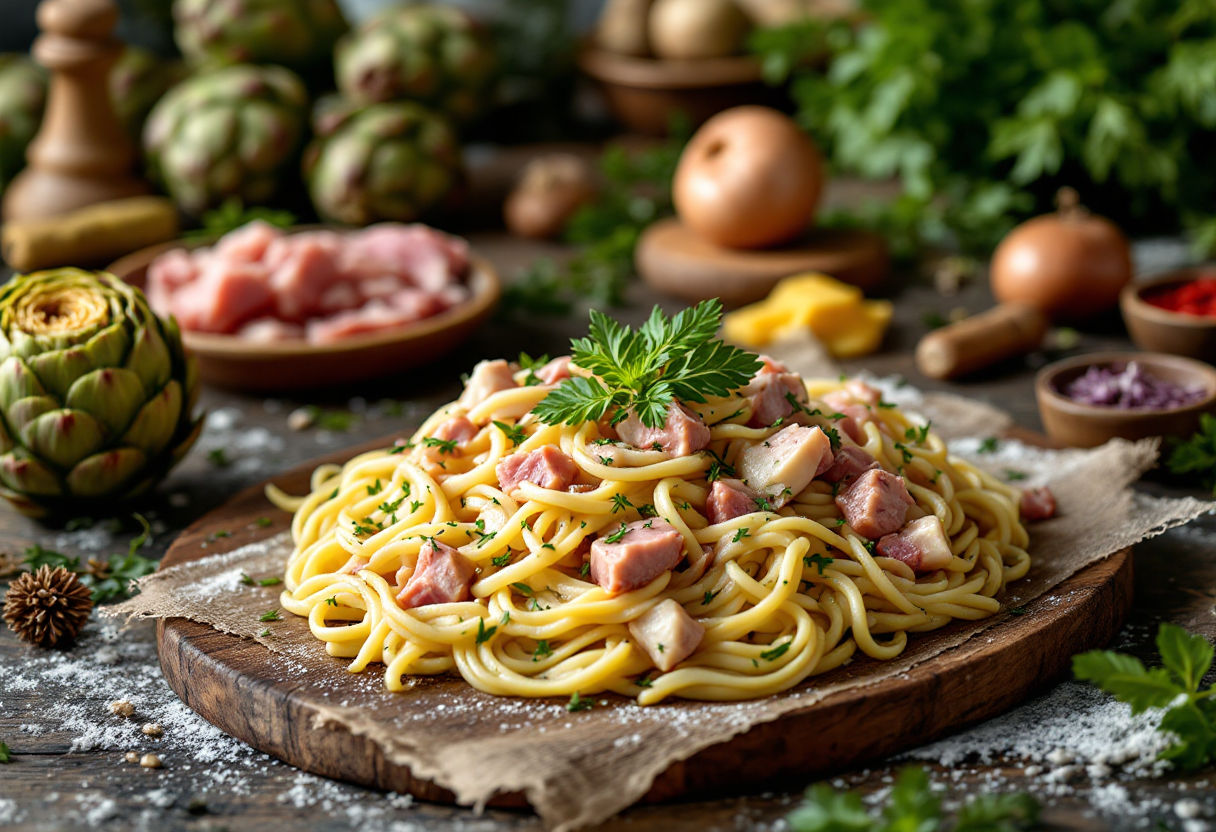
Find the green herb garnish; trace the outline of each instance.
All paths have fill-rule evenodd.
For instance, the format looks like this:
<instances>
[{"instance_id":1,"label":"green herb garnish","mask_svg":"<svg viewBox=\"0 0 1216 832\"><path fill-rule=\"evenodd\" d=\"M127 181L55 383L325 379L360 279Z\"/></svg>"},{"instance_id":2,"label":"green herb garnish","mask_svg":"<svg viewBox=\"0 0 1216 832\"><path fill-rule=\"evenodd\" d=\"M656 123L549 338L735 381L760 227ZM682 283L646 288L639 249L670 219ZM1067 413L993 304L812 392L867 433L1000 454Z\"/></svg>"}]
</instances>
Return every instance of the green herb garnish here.
<instances>
[{"instance_id":1,"label":"green herb garnish","mask_svg":"<svg viewBox=\"0 0 1216 832\"><path fill-rule=\"evenodd\" d=\"M594 705L593 701L589 699L582 699L577 691L572 696L567 705L567 710L571 712L578 712L592 709Z\"/></svg>"},{"instance_id":2,"label":"green herb garnish","mask_svg":"<svg viewBox=\"0 0 1216 832\"><path fill-rule=\"evenodd\" d=\"M265 612L260 615L258 619L261 622L273 622L282 620L280 612L276 607L276 609Z\"/></svg>"},{"instance_id":3,"label":"green herb garnish","mask_svg":"<svg viewBox=\"0 0 1216 832\"><path fill-rule=\"evenodd\" d=\"M504 433L508 439L512 442L513 447L519 445L526 440L527 436L526 432L517 426L513 426L497 421L493 421L492 424Z\"/></svg>"}]
</instances>

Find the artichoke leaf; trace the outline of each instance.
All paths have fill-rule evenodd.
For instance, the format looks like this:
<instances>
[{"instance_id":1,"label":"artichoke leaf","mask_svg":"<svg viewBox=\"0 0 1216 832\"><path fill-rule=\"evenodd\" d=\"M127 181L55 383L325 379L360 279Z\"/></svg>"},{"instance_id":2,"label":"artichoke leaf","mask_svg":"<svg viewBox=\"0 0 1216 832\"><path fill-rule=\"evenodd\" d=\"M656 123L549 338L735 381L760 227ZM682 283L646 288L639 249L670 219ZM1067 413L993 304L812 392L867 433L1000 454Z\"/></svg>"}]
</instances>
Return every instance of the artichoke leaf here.
<instances>
[{"instance_id":1,"label":"artichoke leaf","mask_svg":"<svg viewBox=\"0 0 1216 832\"><path fill-rule=\"evenodd\" d=\"M169 349L156 326L146 326L137 331L133 345L125 366L136 374L143 385L144 390L153 391L161 389L171 377L172 363Z\"/></svg>"},{"instance_id":2,"label":"artichoke leaf","mask_svg":"<svg viewBox=\"0 0 1216 832\"><path fill-rule=\"evenodd\" d=\"M10 429L6 426L4 418L0 418L0 454L6 453L16 447L16 443L12 436Z\"/></svg>"},{"instance_id":3,"label":"artichoke leaf","mask_svg":"<svg viewBox=\"0 0 1216 832\"><path fill-rule=\"evenodd\" d=\"M5 412L6 419L12 430L18 434L32 421L43 414L60 408L61 404L57 399L49 396L32 396L16 400Z\"/></svg>"},{"instance_id":4,"label":"artichoke leaf","mask_svg":"<svg viewBox=\"0 0 1216 832\"><path fill-rule=\"evenodd\" d=\"M120 321L105 328L95 335L85 344L83 348L90 358L93 368L121 366L126 355L131 345L131 338L125 325Z\"/></svg>"},{"instance_id":5,"label":"artichoke leaf","mask_svg":"<svg viewBox=\"0 0 1216 832\"><path fill-rule=\"evenodd\" d=\"M143 405L121 440L123 444L140 448L149 456L154 457L160 454L169 443L177 429L182 409L182 394L180 384L176 381L171 381L154 397Z\"/></svg>"},{"instance_id":6,"label":"artichoke leaf","mask_svg":"<svg viewBox=\"0 0 1216 832\"><path fill-rule=\"evenodd\" d=\"M61 409L40 415L25 427L21 433L22 442L36 457L62 469L69 469L86 457L98 451L104 445L104 429L101 423L87 412L73 409Z\"/></svg>"},{"instance_id":7,"label":"artichoke leaf","mask_svg":"<svg viewBox=\"0 0 1216 832\"><path fill-rule=\"evenodd\" d=\"M0 456L0 483L16 492L38 496L56 496L62 494L62 487L53 470L43 462L20 450L16 450Z\"/></svg>"},{"instance_id":8,"label":"artichoke leaf","mask_svg":"<svg viewBox=\"0 0 1216 832\"><path fill-rule=\"evenodd\" d=\"M145 386L135 371L121 368L107 368L93 371L82 377L73 384L66 397L66 406L92 414L106 429L109 437L119 436L131 424L146 400Z\"/></svg>"},{"instance_id":9,"label":"artichoke leaf","mask_svg":"<svg viewBox=\"0 0 1216 832\"><path fill-rule=\"evenodd\" d=\"M28 397L45 395L47 392L36 375L20 357L13 355L0 364L0 408L5 410L17 400Z\"/></svg>"},{"instance_id":10,"label":"artichoke leaf","mask_svg":"<svg viewBox=\"0 0 1216 832\"><path fill-rule=\"evenodd\" d=\"M88 352L84 347L73 347L39 354L27 359L28 364L41 381L44 387L56 396L63 398L78 379L96 368Z\"/></svg>"},{"instance_id":11,"label":"artichoke leaf","mask_svg":"<svg viewBox=\"0 0 1216 832\"><path fill-rule=\"evenodd\" d=\"M73 467L67 477L67 486L70 493L76 496L92 498L114 496L125 490L129 482L146 467L147 455L138 448L120 447L89 456Z\"/></svg>"},{"instance_id":12,"label":"artichoke leaf","mask_svg":"<svg viewBox=\"0 0 1216 832\"><path fill-rule=\"evenodd\" d=\"M185 381L186 399L185 410L187 414L193 413L199 397L200 391L198 361L194 355L188 353L185 360Z\"/></svg>"}]
</instances>

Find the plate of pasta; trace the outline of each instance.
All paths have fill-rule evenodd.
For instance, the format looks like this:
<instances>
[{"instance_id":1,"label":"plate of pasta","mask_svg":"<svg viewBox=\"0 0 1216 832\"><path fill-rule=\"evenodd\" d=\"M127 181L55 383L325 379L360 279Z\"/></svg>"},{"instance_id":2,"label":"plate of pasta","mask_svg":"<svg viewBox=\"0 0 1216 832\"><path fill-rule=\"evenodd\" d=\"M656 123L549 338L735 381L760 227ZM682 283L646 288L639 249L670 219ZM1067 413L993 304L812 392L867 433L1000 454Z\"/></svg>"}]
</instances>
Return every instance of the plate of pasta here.
<instances>
[{"instance_id":1,"label":"plate of pasta","mask_svg":"<svg viewBox=\"0 0 1216 832\"><path fill-rule=\"evenodd\" d=\"M1003 590L1030 570L1028 521L1052 516L1055 502L1047 488L1022 490L953 455L929 424L887 402L876 388L855 379L804 379L780 363L719 341L720 304L710 300L669 318L658 309L636 331L593 311L588 336L572 342L571 354L551 360L486 360L474 367L459 398L433 413L409 439L317 469L303 498L270 489L272 500L292 513L292 550L283 576L282 609L306 620L312 635L353 673L381 671L388 691L408 691L421 677L458 677L478 691L502 697L569 698L573 709L590 697L613 692L647 707L671 699L720 702L766 698L864 657L881 662L899 657L920 634L1000 613Z\"/></svg>"}]
</instances>

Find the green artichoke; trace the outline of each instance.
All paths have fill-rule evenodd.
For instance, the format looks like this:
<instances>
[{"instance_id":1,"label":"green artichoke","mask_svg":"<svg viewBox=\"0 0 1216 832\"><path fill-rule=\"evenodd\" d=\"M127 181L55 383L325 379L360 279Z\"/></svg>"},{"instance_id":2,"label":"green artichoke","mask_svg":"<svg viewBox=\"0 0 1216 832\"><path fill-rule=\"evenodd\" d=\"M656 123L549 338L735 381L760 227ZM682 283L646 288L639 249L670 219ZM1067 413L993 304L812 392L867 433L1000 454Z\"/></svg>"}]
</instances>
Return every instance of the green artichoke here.
<instances>
[{"instance_id":1,"label":"green artichoke","mask_svg":"<svg viewBox=\"0 0 1216 832\"><path fill-rule=\"evenodd\" d=\"M23 54L0 53L0 192L25 163L25 150L40 126L45 103L47 86L45 72Z\"/></svg>"},{"instance_id":2,"label":"green artichoke","mask_svg":"<svg viewBox=\"0 0 1216 832\"><path fill-rule=\"evenodd\" d=\"M459 148L455 131L447 119L413 102L382 103L358 109L332 98L320 100L314 122L319 137L305 153L305 171L314 208L324 220L354 225L365 225L382 220L411 221L442 205L463 180Z\"/></svg>"},{"instance_id":3,"label":"green artichoke","mask_svg":"<svg viewBox=\"0 0 1216 832\"><path fill-rule=\"evenodd\" d=\"M200 72L171 89L154 107L144 128L143 143L150 172L186 214L198 215L223 203L229 197L238 197L247 205L265 204L275 196L286 177L294 174L305 127L308 95L298 76L283 67L238 65Z\"/></svg>"},{"instance_id":4,"label":"green artichoke","mask_svg":"<svg viewBox=\"0 0 1216 832\"><path fill-rule=\"evenodd\" d=\"M185 69L180 61L163 59L151 51L135 46L128 46L111 70L109 81L110 96L114 110L120 122L132 139L138 141L149 113L157 101L174 85L185 77Z\"/></svg>"},{"instance_id":5,"label":"green artichoke","mask_svg":"<svg viewBox=\"0 0 1216 832\"><path fill-rule=\"evenodd\" d=\"M336 0L176 0L173 6L176 42L192 65L244 63L279 64L302 70L329 60L336 40L349 28Z\"/></svg>"},{"instance_id":6,"label":"green artichoke","mask_svg":"<svg viewBox=\"0 0 1216 832\"><path fill-rule=\"evenodd\" d=\"M141 292L110 275L66 268L16 277L0 289L0 494L26 513L36 515L58 510L81 513L88 502L111 502L144 493L187 453L200 433L203 419L192 416L198 392L196 363L185 354L176 322L157 318Z\"/></svg>"},{"instance_id":7,"label":"green artichoke","mask_svg":"<svg viewBox=\"0 0 1216 832\"><path fill-rule=\"evenodd\" d=\"M467 122L481 113L487 103L496 63L489 31L462 10L435 4L418 3L391 6L372 17L358 29L340 40L335 53L335 70L338 89L350 100L365 104L402 99L416 100L441 111L459 122Z\"/></svg>"}]
</instances>

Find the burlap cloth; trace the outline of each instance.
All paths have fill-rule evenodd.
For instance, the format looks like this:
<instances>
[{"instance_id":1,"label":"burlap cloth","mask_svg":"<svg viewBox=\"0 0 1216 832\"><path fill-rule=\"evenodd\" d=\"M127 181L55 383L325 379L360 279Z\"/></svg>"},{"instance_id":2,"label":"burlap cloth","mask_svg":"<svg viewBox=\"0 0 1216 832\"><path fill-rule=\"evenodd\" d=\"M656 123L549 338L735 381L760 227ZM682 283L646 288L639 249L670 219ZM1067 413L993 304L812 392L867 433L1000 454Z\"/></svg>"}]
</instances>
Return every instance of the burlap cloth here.
<instances>
[{"instance_id":1,"label":"burlap cloth","mask_svg":"<svg viewBox=\"0 0 1216 832\"><path fill-rule=\"evenodd\" d=\"M1003 618L956 624L934 633L913 636L905 653L886 664L863 660L807 682L795 690L759 701L726 704L673 701L644 708L615 696L601 698L593 710L571 713L559 702L500 698L482 694L456 679L421 679L406 693L386 693L377 665L359 676L346 673L346 661L330 658L311 636L305 620L292 617L267 625L258 615L278 606L276 589L243 584L242 573L258 577L280 575L291 547L285 535L162 571L140 581L140 595L105 611L112 616L187 618L265 645L268 671L301 687L301 694L316 703L312 731L346 730L373 740L389 761L451 790L462 804L481 805L497 793L522 792L551 828L563 832L601 821L634 803L648 791L656 776L676 762L843 689L868 685L900 674L1000 623ZM1012 468L1026 474L1026 484L1049 482L1059 502L1058 517L1032 526L1033 567L1026 578L1009 586L1003 601L1017 607L1045 595L1070 576L1113 553L1216 508L1216 504L1192 499L1159 499L1136 493L1130 486L1157 461L1156 441L1114 442L1095 450L1044 451L1005 441L996 452L981 452L978 438L996 434L1011 422L1002 412L966 399L891 387L886 397L932 419L936 430L953 441L957 454L1001 472ZM809 376L832 369L804 345L793 345L781 356Z\"/></svg>"}]
</instances>

